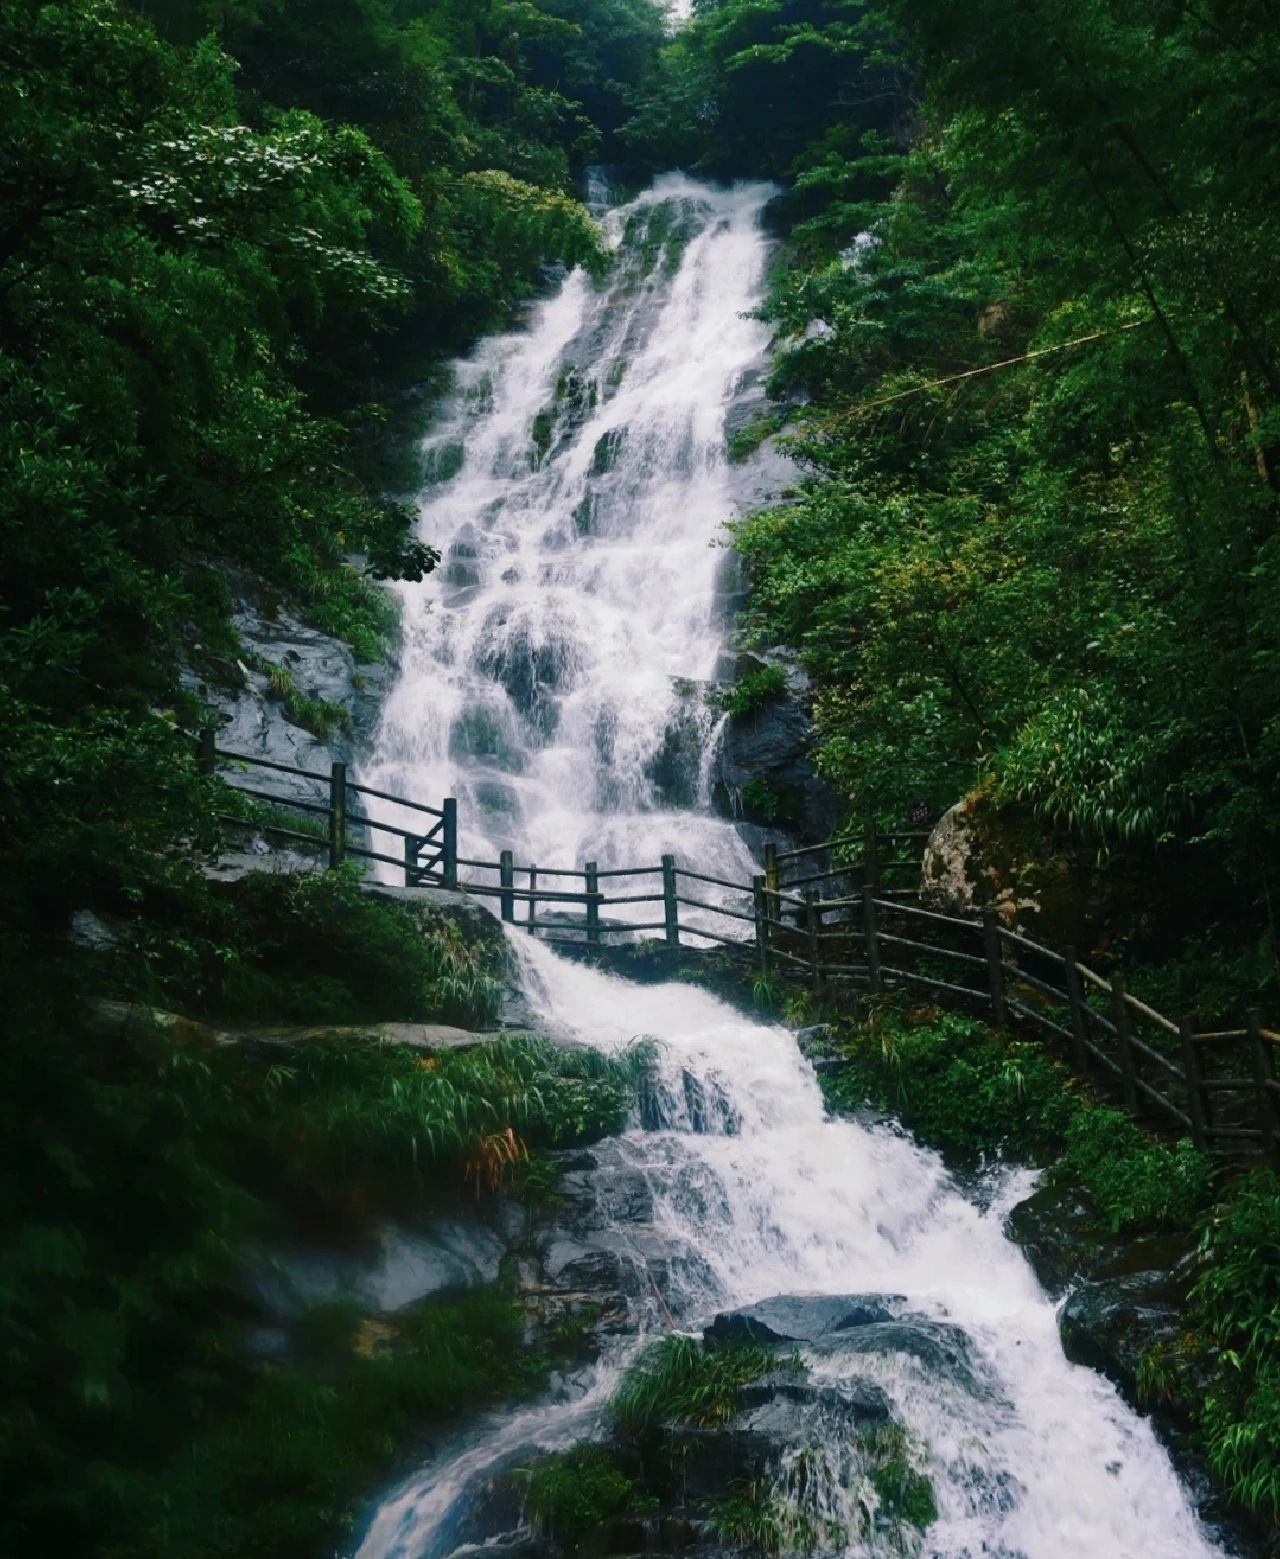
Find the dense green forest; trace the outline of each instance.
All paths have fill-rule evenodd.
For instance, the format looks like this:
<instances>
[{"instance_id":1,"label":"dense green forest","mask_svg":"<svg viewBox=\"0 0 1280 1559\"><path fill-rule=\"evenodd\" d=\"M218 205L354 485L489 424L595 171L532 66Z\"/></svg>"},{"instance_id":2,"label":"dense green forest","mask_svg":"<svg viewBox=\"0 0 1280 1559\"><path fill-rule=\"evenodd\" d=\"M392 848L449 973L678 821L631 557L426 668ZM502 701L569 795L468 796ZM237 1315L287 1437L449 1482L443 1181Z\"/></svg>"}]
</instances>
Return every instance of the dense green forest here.
<instances>
[{"instance_id":1,"label":"dense green forest","mask_svg":"<svg viewBox=\"0 0 1280 1559\"><path fill-rule=\"evenodd\" d=\"M1171 963L1152 979L1164 999L1212 1017L1277 989L1280 554L1276 537L1280 370L1276 315L1277 33L1267 4L1037 3L711 6L675 48L676 102L722 78L711 166L756 165L762 122L734 98L794 101L772 146L787 177L788 255L765 312L781 336L774 389L800 407L790 430L807 475L798 502L746 521L736 540L754 567L753 603L762 637L798 646L819 685L824 768L841 792L899 822L914 803L938 812L977 782L988 804L1057 836L1114 891L1110 938L1145 964Z\"/></svg>"},{"instance_id":2,"label":"dense green forest","mask_svg":"<svg viewBox=\"0 0 1280 1559\"><path fill-rule=\"evenodd\" d=\"M0 1053L5 1255L0 1262L0 1353L11 1389L0 1412L6 1552L207 1558L325 1552L406 1424L534 1387L548 1361L526 1362L507 1297L422 1317L392 1361L352 1357L350 1316L317 1317L300 1367L262 1379L237 1348L248 1318L234 1263L238 1243L285 1217L339 1216L373 1175L463 1182L478 1137L518 1128L535 1149L598 1136L626 1108L627 1070L566 1061L532 1041L426 1081L401 1058L324 1050L296 1074L201 1051L146 1027L105 1035L84 1017L93 996L135 994L199 1015L473 1017L491 1000L490 975L453 943L366 901L347 877L290 892L259 887L233 910L205 884L198 863L217 843L218 783L197 770L189 733L210 719L178 672L232 689L240 678L227 575L247 569L315 625L376 659L395 626L382 581L421 578L438 562L389 478L406 390L576 264L600 273L609 256L577 193L590 162L778 180L779 257L763 316L778 333L772 393L803 478L786 501L735 526L751 575L750 630L762 645L795 647L815 682L822 769L853 812L940 811L965 795L1070 851L1110 903L1099 943L1178 1010L1228 1016L1280 992L1280 35L1271 0L705 0L678 34L652 0L12 0L0 12L0 967L11 1035ZM1215 1342L1245 1362L1213 1408L1219 1471L1258 1509L1279 1510L1272 1275L1249 1255L1259 1294L1222 1323ZM460 1098L478 1123L417 1162L416 1120ZM67 939L71 914L126 917L135 934L104 957ZM1255 1189L1239 1248L1276 1259L1276 1196ZM369 954L346 988L325 984L319 937ZM326 1182L329 1163L358 1151L368 1167Z\"/></svg>"}]
</instances>

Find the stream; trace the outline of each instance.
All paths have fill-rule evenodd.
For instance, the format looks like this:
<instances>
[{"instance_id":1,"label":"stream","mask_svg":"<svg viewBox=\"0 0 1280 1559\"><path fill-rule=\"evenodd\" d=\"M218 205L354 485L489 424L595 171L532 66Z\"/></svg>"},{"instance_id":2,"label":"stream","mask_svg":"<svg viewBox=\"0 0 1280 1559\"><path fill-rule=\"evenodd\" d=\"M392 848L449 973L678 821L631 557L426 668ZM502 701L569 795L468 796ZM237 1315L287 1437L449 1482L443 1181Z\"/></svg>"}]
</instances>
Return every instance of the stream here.
<instances>
[{"instance_id":1,"label":"stream","mask_svg":"<svg viewBox=\"0 0 1280 1559\"><path fill-rule=\"evenodd\" d=\"M739 830L709 805L717 722L697 686L724 675L737 579L720 539L744 482L726 458L726 428L766 368L767 332L746 316L761 296L769 247L761 223L771 186L715 188L670 175L630 202L609 209L602 185L592 189L619 257L600 287L576 272L514 332L487 341L455 369L454 386L428 439L422 534L446 554L440 574L404 592L402 669L363 781L400 795L459 798L462 855L491 859L504 847L548 867L649 863L665 850L711 874L745 882L757 868ZM636 1261L661 1248L660 1305L638 1308L637 1327L698 1329L719 1312L779 1295L879 1295L957 1341L946 1369L924 1350L854 1352L817 1344L802 1347L813 1379L873 1381L924 1450L939 1514L918 1549L858 1520L858 1458L835 1439L819 1447L802 1496L850 1555L917 1552L947 1559L1184 1559L1223 1552L1203 1530L1157 1436L1101 1376L1065 1361L1052 1305L1001 1224L1032 1183L1028 1173L1008 1170L973 1197L893 1124L829 1119L813 1072L786 1028L751 1019L688 984L635 985L564 958L515 929L526 992L546 1032L615 1052L641 1034L658 1040L654 1099L638 1124L607 1148L649 1190L649 1213ZM462 1515L488 1472L518 1455L592 1434L637 1341L620 1338L572 1393L484 1422L385 1497L362 1532L357 1559L443 1559L458 1547ZM624 1219L599 1237L632 1238Z\"/></svg>"}]
</instances>

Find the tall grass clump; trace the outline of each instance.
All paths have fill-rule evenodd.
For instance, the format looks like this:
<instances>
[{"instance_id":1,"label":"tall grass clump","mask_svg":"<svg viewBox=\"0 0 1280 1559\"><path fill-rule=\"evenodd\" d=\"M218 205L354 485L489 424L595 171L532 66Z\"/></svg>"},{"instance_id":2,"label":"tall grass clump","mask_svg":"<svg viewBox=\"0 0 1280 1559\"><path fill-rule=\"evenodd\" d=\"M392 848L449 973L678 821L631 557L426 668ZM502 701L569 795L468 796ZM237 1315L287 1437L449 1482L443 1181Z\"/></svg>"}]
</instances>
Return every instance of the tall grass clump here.
<instances>
[{"instance_id":1,"label":"tall grass clump","mask_svg":"<svg viewBox=\"0 0 1280 1559\"><path fill-rule=\"evenodd\" d=\"M778 1367L779 1362L768 1348L744 1341L715 1346L694 1337L672 1334L648 1349L624 1378L612 1402L613 1413L620 1432L629 1439L646 1439L665 1427L680 1425L711 1426L725 1423L735 1413L739 1389Z\"/></svg>"},{"instance_id":2,"label":"tall grass clump","mask_svg":"<svg viewBox=\"0 0 1280 1559\"><path fill-rule=\"evenodd\" d=\"M509 1036L464 1050L425 1053L407 1046L320 1040L301 1047L287 1066L277 1066L268 1123L277 1154L290 1179L303 1186L352 1176L404 1187L427 1175L462 1178L481 1190L494 1188L531 1150L566 1147L596 1140L621 1128L634 1101L637 1071L646 1053L638 1048L617 1059L586 1049L567 1049L535 1035Z\"/></svg>"}]
</instances>

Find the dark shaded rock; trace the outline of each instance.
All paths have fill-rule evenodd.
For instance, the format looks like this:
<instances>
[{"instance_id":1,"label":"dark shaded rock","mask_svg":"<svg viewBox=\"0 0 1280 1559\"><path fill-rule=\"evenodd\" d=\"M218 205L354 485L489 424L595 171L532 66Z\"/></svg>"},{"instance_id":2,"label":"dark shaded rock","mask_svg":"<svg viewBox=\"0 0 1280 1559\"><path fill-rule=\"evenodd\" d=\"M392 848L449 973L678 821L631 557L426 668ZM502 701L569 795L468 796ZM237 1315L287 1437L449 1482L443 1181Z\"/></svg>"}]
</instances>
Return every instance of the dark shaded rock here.
<instances>
[{"instance_id":1,"label":"dark shaded rock","mask_svg":"<svg viewBox=\"0 0 1280 1559\"><path fill-rule=\"evenodd\" d=\"M718 1314L703 1333L709 1341L750 1341L768 1344L792 1342L812 1342L825 1336L863 1326L893 1321L907 1301L902 1296L860 1295L842 1296L778 1296L734 1311Z\"/></svg>"},{"instance_id":2,"label":"dark shaded rock","mask_svg":"<svg viewBox=\"0 0 1280 1559\"><path fill-rule=\"evenodd\" d=\"M1143 1356L1156 1344L1174 1344L1180 1333L1180 1312L1186 1286L1172 1275L1159 1269L1082 1284L1071 1293L1059 1314L1059 1326L1066 1357L1103 1373L1131 1400L1138 1400L1138 1369Z\"/></svg>"},{"instance_id":3,"label":"dark shaded rock","mask_svg":"<svg viewBox=\"0 0 1280 1559\"><path fill-rule=\"evenodd\" d=\"M715 723L715 711L706 703L707 683L679 682L676 686L678 700L664 733L661 745L645 766L645 774L663 805L674 807L692 807L698 804L699 781L704 753Z\"/></svg>"},{"instance_id":4,"label":"dark shaded rock","mask_svg":"<svg viewBox=\"0 0 1280 1559\"><path fill-rule=\"evenodd\" d=\"M808 1345L826 1354L855 1355L903 1354L916 1359L933 1372L951 1377L973 1392L978 1390L970 1344L964 1332L952 1324L924 1318L905 1317L900 1319L868 1322L824 1335Z\"/></svg>"},{"instance_id":5,"label":"dark shaded rock","mask_svg":"<svg viewBox=\"0 0 1280 1559\"><path fill-rule=\"evenodd\" d=\"M830 838L842 818L843 807L830 787L818 776L812 760L813 738L806 679L797 669L789 669L787 691L745 714L731 714L725 722L716 767L713 795L721 814L759 824L778 824L808 843ZM766 663L753 656L740 656L736 678L764 669ZM750 798L762 788L771 799L771 815L766 815Z\"/></svg>"},{"instance_id":6,"label":"dark shaded rock","mask_svg":"<svg viewBox=\"0 0 1280 1559\"><path fill-rule=\"evenodd\" d=\"M238 688L203 680L199 673L189 668L182 673L183 685L196 692L220 715L219 747L302 769L326 772L333 761L350 762L355 750L372 736L394 667L390 664L358 664L348 645L307 625L285 610L273 590L243 571L222 568L233 598L231 620L246 653L236 666ZM293 721L283 695L273 688L272 672L278 680L286 676L299 697L340 706L350 723L320 736ZM225 778L290 799L324 800L323 787L300 776L257 770L238 775L230 769Z\"/></svg>"},{"instance_id":7,"label":"dark shaded rock","mask_svg":"<svg viewBox=\"0 0 1280 1559\"><path fill-rule=\"evenodd\" d=\"M1051 947L1072 945L1088 949L1104 931L1113 936L1150 934L1153 910L1149 886L1117 860L1101 871L1093 851L1048 829L1029 808L997 802L990 781L978 786L943 815L931 833L922 858L921 895L924 904L947 914L970 916L983 909L994 909L1005 923Z\"/></svg>"},{"instance_id":8,"label":"dark shaded rock","mask_svg":"<svg viewBox=\"0 0 1280 1559\"><path fill-rule=\"evenodd\" d=\"M429 1295L496 1282L507 1247L503 1236L480 1219L439 1214L417 1229L389 1223L375 1229L370 1240L355 1248L300 1246L270 1250L253 1268L249 1277L254 1294L272 1317L292 1317L310 1305L337 1300L353 1301L369 1312L394 1313Z\"/></svg>"},{"instance_id":9,"label":"dark shaded rock","mask_svg":"<svg viewBox=\"0 0 1280 1559\"><path fill-rule=\"evenodd\" d=\"M1051 1295L1060 1296L1072 1282L1093 1271L1102 1251L1098 1231L1098 1211L1089 1197L1076 1186L1050 1184L1039 1188L1009 1214L1004 1225L1007 1236L1022 1249L1041 1283Z\"/></svg>"}]
</instances>

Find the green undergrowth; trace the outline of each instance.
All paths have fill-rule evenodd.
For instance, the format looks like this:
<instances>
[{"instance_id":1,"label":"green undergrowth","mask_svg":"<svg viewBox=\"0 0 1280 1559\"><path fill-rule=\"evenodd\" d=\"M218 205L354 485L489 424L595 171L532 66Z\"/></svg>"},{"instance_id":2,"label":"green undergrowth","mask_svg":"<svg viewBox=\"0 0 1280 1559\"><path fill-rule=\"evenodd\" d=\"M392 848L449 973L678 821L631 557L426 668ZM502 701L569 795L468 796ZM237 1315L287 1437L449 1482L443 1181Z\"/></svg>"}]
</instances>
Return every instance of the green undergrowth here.
<instances>
[{"instance_id":1,"label":"green undergrowth","mask_svg":"<svg viewBox=\"0 0 1280 1559\"><path fill-rule=\"evenodd\" d=\"M366 1317L352 1305L332 1304L317 1308L297 1323L291 1362L247 1377L232 1411L216 1412L194 1434L159 1478L131 1478L132 1518L143 1535L135 1552L162 1553L175 1559L252 1555L275 1559L328 1551L335 1539L350 1533L369 1483L386 1468L392 1454L413 1432L475 1408L525 1397L543 1382L552 1360L523 1345L523 1314L508 1292L493 1286L448 1302L422 1304L388 1319Z\"/></svg>"},{"instance_id":2,"label":"green undergrowth","mask_svg":"<svg viewBox=\"0 0 1280 1559\"><path fill-rule=\"evenodd\" d=\"M491 1020L497 1009L505 947L500 938L484 939L466 934L446 916L423 919L407 906L378 898L363 888L357 867L348 865L334 872L255 873L221 889L197 882L153 885L111 961L115 985L122 992L197 1016L226 1020L316 1024L387 1020L422 1021L436 1019L474 1028Z\"/></svg>"},{"instance_id":3,"label":"green undergrowth","mask_svg":"<svg viewBox=\"0 0 1280 1559\"><path fill-rule=\"evenodd\" d=\"M964 1162L1000 1153L1051 1168L1052 1176L1085 1186L1097 1207L1101 1225L1112 1232L1148 1227L1192 1228L1213 1201L1213 1163L1185 1140L1170 1144L1151 1136L1122 1111L1098 1102L1089 1089L1040 1044L1005 1036L973 1018L934 1009L906 1009L886 1002L872 1007L864 1018L837 1023L834 1050L844 1064L820 1078L829 1105L850 1109L866 1104L895 1113L925 1141Z\"/></svg>"},{"instance_id":4,"label":"green undergrowth","mask_svg":"<svg viewBox=\"0 0 1280 1559\"><path fill-rule=\"evenodd\" d=\"M743 716L754 712L780 697L787 691L786 674L781 666L765 665L740 677L727 689L714 691L707 698L713 706L736 716Z\"/></svg>"},{"instance_id":5,"label":"green undergrowth","mask_svg":"<svg viewBox=\"0 0 1280 1559\"><path fill-rule=\"evenodd\" d=\"M263 1070L263 1101L254 1111L262 1120L248 1134L270 1146L272 1179L312 1196L324 1185L374 1187L382 1198L415 1199L419 1186L443 1172L482 1191L495 1189L536 1150L566 1147L597 1140L620 1129L634 1100L637 1074L648 1056L639 1046L619 1060L588 1049L566 1049L538 1036L511 1036L465 1050L428 1053L402 1045L320 1040L304 1045L286 1059Z\"/></svg>"},{"instance_id":6,"label":"green undergrowth","mask_svg":"<svg viewBox=\"0 0 1280 1559\"><path fill-rule=\"evenodd\" d=\"M1272 1526L1280 1525L1280 1177L1272 1169L1258 1169L1239 1177L1200 1227L1194 1281L1182 1314L1179 1335L1156 1343L1139 1362L1138 1390L1147 1405L1172 1410L1190 1422L1215 1474L1234 1500Z\"/></svg>"}]
</instances>

